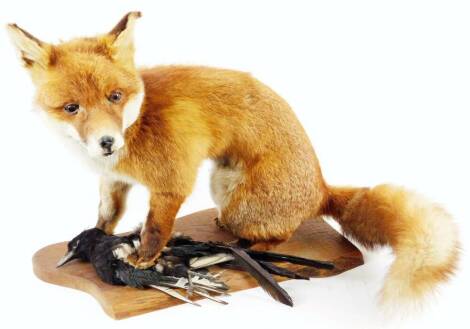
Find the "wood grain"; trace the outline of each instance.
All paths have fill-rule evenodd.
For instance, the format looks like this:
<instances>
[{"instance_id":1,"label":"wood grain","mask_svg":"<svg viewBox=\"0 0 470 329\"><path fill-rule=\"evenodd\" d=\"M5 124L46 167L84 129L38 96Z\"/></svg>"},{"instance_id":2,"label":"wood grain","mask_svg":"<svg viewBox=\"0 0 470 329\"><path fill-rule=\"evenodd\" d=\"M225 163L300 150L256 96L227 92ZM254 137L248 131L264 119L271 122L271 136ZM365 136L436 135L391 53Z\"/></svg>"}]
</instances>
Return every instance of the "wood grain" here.
<instances>
[{"instance_id":1,"label":"wood grain","mask_svg":"<svg viewBox=\"0 0 470 329\"><path fill-rule=\"evenodd\" d=\"M150 289L141 290L128 287L114 286L103 283L96 274L90 264L77 261L57 269L55 265L64 254L66 250L66 241L47 246L37 251L33 257L33 270L37 277L44 281L54 284L81 290L90 294L97 300L108 315L115 319L121 319L183 303L156 290ZM310 220L303 223L290 240L276 247L273 251L315 259L331 261L335 263L336 269L332 271L307 268L299 271L304 274L313 277L321 277L335 275L363 264L362 254L352 244L321 220ZM231 241L235 239L232 235L220 230L213 221L217 213L215 209L208 209L177 219L175 226L175 230L191 236L196 240L207 241ZM245 273L231 270L226 270L223 275L223 280L228 280L231 292L248 289L257 286L257 282ZM290 269L299 269L296 266L285 266ZM276 276L276 280L281 281L286 280ZM304 284L309 284L307 280ZM265 298L270 298L267 294Z\"/></svg>"}]
</instances>

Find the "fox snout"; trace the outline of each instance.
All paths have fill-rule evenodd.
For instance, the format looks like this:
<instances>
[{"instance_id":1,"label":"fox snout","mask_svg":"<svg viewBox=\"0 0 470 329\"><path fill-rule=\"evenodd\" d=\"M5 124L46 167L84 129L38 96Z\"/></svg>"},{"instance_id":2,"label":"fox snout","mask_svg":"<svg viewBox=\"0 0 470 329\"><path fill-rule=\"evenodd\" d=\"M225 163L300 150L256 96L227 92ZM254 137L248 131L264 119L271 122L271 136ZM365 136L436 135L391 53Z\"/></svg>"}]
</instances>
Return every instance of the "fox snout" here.
<instances>
[{"instance_id":1,"label":"fox snout","mask_svg":"<svg viewBox=\"0 0 470 329\"><path fill-rule=\"evenodd\" d=\"M100 138L99 137L98 143L101 149L101 155L106 157L111 155L116 151L120 149L124 144L124 142L123 138L121 134L119 134L114 137L110 135L105 135Z\"/></svg>"},{"instance_id":2,"label":"fox snout","mask_svg":"<svg viewBox=\"0 0 470 329\"><path fill-rule=\"evenodd\" d=\"M124 138L120 132L116 131L117 132L105 132L96 134L96 133L89 137L86 142L86 147L90 156L93 157L108 157L112 155L124 146Z\"/></svg>"},{"instance_id":3,"label":"fox snout","mask_svg":"<svg viewBox=\"0 0 470 329\"><path fill-rule=\"evenodd\" d=\"M104 155L107 156L112 154L113 152L113 145L115 140L114 137L106 135L102 137L101 137L99 141L99 143L104 152Z\"/></svg>"}]
</instances>

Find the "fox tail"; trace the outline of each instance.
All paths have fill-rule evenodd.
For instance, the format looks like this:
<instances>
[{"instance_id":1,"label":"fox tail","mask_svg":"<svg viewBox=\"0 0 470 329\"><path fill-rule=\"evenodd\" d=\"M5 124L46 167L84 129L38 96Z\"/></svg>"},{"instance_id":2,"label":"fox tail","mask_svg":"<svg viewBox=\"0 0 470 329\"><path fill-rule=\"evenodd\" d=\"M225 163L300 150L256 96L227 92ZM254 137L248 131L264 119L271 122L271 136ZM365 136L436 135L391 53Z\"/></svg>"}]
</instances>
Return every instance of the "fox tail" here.
<instances>
[{"instance_id":1,"label":"fox tail","mask_svg":"<svg viewBox=\"0 0 470 329\"><path fill-rule=\"evenodd\" d=\"M346 236L350 236L366 247L389 245L394 250L395 259L386 277L380 296L382 304L393 305L399 305L408 302L412 304L417 304L441 282L446 281L455 271L459 253L459 246L457 228L452 218L442 207L427 200L418 194L397 186L387 185L380 185L373 188L328 187L328 199L323 210L323 214L331 216L340 224Z\"/></svg>"}]
</instances>

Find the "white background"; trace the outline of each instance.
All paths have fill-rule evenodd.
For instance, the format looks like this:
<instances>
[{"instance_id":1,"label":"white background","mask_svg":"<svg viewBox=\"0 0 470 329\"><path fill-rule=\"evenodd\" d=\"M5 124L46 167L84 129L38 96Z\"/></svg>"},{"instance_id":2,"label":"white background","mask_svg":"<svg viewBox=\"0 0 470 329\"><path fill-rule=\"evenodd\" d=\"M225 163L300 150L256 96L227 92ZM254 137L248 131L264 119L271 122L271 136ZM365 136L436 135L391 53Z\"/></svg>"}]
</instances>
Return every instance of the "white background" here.
<instances>
[{"instance_id":1,"label":"white background","mask_svg":"<svg viewBox=\"0 0 470 329\"><path fill-rule=\"evenodd\" d=\"M366 254L366 265L334 278L282 283L295 301L294 309L277 304L259 289L233 294L227 307L203 301L201 308L184 305L121 321L110 320L91 297L83 293L41 282L32 274L31 257L36 250L48 244L69 239L95 223L98 200L97 179L47 129L32 109L33 88L4 32L0 33L1 71L0 145L1 149L0 174L1 258L0 327L5 328L33 325L37 327L92 327L201 328L241 327L246 328L369 328L396 327L419 328L462 328L467 326L469 261L465 251L469 237L469 122L467 116L470 109L470 9L465 1L220 1L17 1L0 1L0 23L15 22L41 39L49 42L108 31L128 10L142 10L143 16L136 28L137 63L144 65L175 63L212 65L249 71L276 90L290 102L312 140L321 162L325 178L332 184L372 185L386 181L405 185L441 202L454 215L460 227L464 251L458 274L439 294L430 307L400 324L384 320L376 305L376 294L391 258L387 250ZM195 191L180 211L180 215L213 206L208 191L209 164L203 164ZM144 188L135 188L131 194L128 212L118 228L123 232L145 219L147 196Z\"/></svg>"}]
</instances>

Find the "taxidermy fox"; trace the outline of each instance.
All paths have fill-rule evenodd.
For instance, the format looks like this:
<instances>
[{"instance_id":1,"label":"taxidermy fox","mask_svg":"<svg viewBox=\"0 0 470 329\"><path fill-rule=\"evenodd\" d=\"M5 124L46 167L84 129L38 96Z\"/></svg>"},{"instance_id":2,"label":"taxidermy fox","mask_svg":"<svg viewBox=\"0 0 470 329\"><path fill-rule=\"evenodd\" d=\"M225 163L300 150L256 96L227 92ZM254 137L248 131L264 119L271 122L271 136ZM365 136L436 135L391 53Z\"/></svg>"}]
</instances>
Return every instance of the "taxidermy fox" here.
<instances>
[{"instance_id":1,"label":"taxidermy fox","mask_svg":"<svg viewBox=\"0 0 470 329\"><path fill-rule=\"evenodd\" d=\"M150 209L141 233L142 242L138 255L128 260L142 269L153 264L170 237L175 217L182 203L191 192L201 162L208 158L215 162L210 184L212 196L219 209L217 224L241 239L248 240L254 249L267 249L288 239L304 220L330 215L339 222L345 234L352 237L367 247L390 245L396 256L385 281L381 295L383 301L418 301L454 271L458 256L457 230L450 215L439 206L410 191L391 185L382 185L371 188L337 187L326 184L310 141L288 104L272 90L246 73L205 67L171 66L137 69L134 63L133 29L140 12L130 12L108 33L89 38L80 38L54 45L41 41L13 23L7 28L37 89L37 101L43 113L80 144L91 162L99 169L101 174L99 212L97 226L111 234L124 211L126 194L132 184L138 183L147 187L150 194Z\"/></svg>"}]
</instances>

